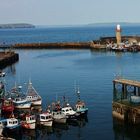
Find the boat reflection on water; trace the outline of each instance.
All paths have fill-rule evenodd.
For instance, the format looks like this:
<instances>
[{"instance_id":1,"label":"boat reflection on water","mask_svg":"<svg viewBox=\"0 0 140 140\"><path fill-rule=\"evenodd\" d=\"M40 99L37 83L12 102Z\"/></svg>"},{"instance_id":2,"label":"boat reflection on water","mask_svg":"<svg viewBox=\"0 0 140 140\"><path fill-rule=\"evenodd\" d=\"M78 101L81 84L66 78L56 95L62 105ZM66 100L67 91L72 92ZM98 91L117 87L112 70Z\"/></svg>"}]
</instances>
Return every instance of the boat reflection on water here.
<instances>
[{"instance_id":1,"label":"boat reflection on water","mask_svg":"<svg viewBox=\"0 0 140 140\"><path fill-rule=\"evenodd\" d=\"M140 128L140 124L134 125L125 123L122 121L118 120L114 118L113 119L113 124L114 136L114 140L125 140L123 139L132 140L139 140L140 138L140 131L139 133Z\"/></svg>"},{"instance_id":2,"label":"boat reflection on water","mask_svg":"<svg viewBox=\"0 0 140 140\"><path fill-rule=\"evenodd\" d=\"M88 123L88 118L89 117L85 116L84 117L74 120L68 122L69 125L76 126L83 127L87 124L85 123Z\"/></svg>"},{"instance_id":3,"label":"boat reflection on water","mask_svg":"<svg viewBox=\"0 0 140 140\"><path fill-rule=\"evenodd\" d=\"M31 130L27 129L29 130L25 129L22 129L22 139L28 139L26 140L30 139L34 139L34 140L38 138L37 136L38 136L36 132L36 130Z\"/></svg>"},{"instance_id":4,"label":"boat reflection on water","mask_svg":"<svg viewBox=\"0 0 140 140\"><path fill-rule=\"evenodd\" d=\"M50 137L50 136L53 132L53 127L51 126L41 126L40 128L39 126L36 132L37 136L38 134L38 138L39 140L42 139L46 139Z\"/></svg>"},{"instance_id":5,"label":"boat reflection on water","mask_svg":"<svg viewBox=\"0 0 140 140\"><path fill-rule=\"evenodd\" d=\"M17 140L21 140L22 138L22 130L21 129L17 129L9 130L7 132L7 129L3 129L2 135L4 135L2 136L9 138L7 137L12 138Z\"/></svg>"}]
</instances>

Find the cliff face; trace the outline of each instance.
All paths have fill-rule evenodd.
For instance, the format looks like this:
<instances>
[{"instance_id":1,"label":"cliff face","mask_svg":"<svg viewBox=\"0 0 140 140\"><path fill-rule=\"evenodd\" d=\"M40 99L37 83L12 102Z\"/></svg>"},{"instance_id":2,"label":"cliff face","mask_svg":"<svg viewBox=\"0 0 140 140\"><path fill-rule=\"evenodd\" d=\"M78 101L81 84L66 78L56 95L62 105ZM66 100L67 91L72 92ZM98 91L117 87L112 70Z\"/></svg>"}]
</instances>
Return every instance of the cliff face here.
<instances>
[{"instance_id":1,"label":"cliff face","mask_svg":"<svg viewBox=\"0 0 140 140\"><path fill-rule=\"evenodd\" d=\"M7 29L20 28L35 28L35 26L31 24L21 23L19 24L0 24L0 29Z\"/></svg>"}]
</instances>

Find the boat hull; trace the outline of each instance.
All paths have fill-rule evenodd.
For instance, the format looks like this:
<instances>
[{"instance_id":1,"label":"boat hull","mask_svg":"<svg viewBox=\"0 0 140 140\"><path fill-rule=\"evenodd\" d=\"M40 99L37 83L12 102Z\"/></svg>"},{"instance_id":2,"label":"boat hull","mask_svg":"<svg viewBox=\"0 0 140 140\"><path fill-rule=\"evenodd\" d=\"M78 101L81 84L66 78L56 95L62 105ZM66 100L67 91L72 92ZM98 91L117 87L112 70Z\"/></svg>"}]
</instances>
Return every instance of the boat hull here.
<instances>
[{"instance_id":1,"label":"boat hull","mask_svg":"<svg viewBox=\"0 0 140 140\"><path fill-rule=\"evenodd\" d=\"M18 130L20 127L20 125L16 125L14 126L6 126L6 129L9 130Z\"/></svg>"},{"instance_id":2,"label":"boat hull","mask_svg":"<svg viewBox=\"0 0 140 140\"><path fill-rule=\"evenodd\" d=\"M1 111L4 113L11 112L13 112L14 108L14 106L10 106L6 107L2 107Z\"/></svg>"},{"instance_id":3,"label":"boat hull","mask_svg":"<svg viewBox=\"0 0 140 140\"><path fill-rule=\"evenodd\" d=\"M42 100L34 100L36 101L31 101L32 105L35 106L40 106L42 104Z\"/></svg>"},{"instance_id":4,"label":"boat hull","mask_svg":"<svg viewBox=\"0 0 140 140\"><path fill-rule=\"evenodd\" d=\"M52 126L53 122L53 120L48 120L50 121L40 121L40 125L47 126Z\"/></svg>"},{"instance_id":5,"label":"boat hull","mask_svg":"<svg viewBox=\"0 0 140 140\"><path fill-rule=\"evenodd\" d=\"M54 118L54 122L56 123L60 123L65 124L67 120L67 118L58 118L60 119Z\"/></svg>"},{"instance_id":6,"label":"boat hull","mask_svg":"<svg viewBox=\"0 0 140 140\"><path fill-rule=\"evenodd\" d=\"M22 126L23 128L28 129L32 129L32 130L36 128L36 123L24 123L23 121Z\"/></svg>"},{"instance_id":7,"label":"boat hull","mask_svg":"<svg viewBox=\"0 0 140 140\"><path fill-rule=\"evenodd\" d=\"M15 108L18 109L27 109L31 108L31 103L27 103L25 104L18 104L20 105L16 104L18 105L15 104Z\"/></svg>"},{"instance_id":8,"label":"boat hull","mask_svg":"<svg viewBox=\"0 0 140 140\"><path fill-rule=\"evenodd\" d=\"M88 112L88 109L84 109L86 110L77 110L76 112L81 116L86 116Z\"/></svg>"}]
</instances>

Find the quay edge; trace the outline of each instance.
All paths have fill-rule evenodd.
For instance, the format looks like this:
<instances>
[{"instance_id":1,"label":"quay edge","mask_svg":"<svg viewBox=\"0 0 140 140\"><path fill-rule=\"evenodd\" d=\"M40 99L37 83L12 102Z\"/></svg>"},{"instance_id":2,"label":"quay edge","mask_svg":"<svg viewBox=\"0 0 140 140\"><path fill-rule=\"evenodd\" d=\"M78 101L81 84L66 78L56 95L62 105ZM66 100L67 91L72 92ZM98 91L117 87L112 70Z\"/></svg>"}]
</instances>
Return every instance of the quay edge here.
<instances>
[{"instance_id":1,"label":"quay edge","mask_svg":"<svg viewBox=\"0 0 140 140\"><path fill-rule=\"evenodd\" d=\"M19 54L11 51L6 51L8 52L4 51L6 52L0 52L0 69L3 69L8 66L11 65L19 60Z\"/></svg>"}]
</instances>

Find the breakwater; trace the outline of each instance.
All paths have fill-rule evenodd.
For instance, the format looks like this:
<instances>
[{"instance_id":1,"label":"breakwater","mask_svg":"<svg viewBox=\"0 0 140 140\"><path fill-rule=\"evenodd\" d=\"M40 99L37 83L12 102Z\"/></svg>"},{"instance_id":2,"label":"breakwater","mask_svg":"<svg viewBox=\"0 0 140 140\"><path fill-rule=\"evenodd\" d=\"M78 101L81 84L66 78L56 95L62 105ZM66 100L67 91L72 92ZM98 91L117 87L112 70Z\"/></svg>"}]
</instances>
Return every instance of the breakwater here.
<instances>
[{"instance_id":1,"label":"breakwater","mask_svg":"<svg viewBox=\"0 0 140 140\"><path fill-rule=\"evenodd\" d=\"M0 46L1 49L5 49L9 48L14 49L106 49L106 45L98 43L92 42L62 42L60 43L21 43L10 45L4 45Z\"/></svg>"},{"instance_id":2,"label":"breakwater","mask_svg":"<svg viewBox=\"0 0 140 140\"><path fill-rule=\"evenodd\" d=\"M0 52L0 69L2 69L9 65L10 65L18 61L19 59L19 55L17 53L10 51L6 51L4 52Z\"/></svg>"},{"instance_id":3,"label":"breakwater","mask_svg":"<svg viewBox=\"0 0 140 140\"><path fill-rule=\"evenodd\" d=\"M22 49L45 49L43 48L50 49L89 49L90 47L90 43L86 42L85 43L83 42L84 43L79 42L81 43L77 42L71 42L67 43L32 43L24 44L26 43L22 44L16 44L12 46L14 48L19 49L17 48Z\"/></svg>"},{"instance_id":4,"label":"breakwater","mask_svg":"<svg viewBox=\"0 0 140 140\"><path fill-rule=\"evenodd\" d=\"M140 37L138 36L122 36L122 43L119 45L116 44L116 37L102 37L98 40L94 40L86 42L62 42L50 43L46 42L42 43L38 42L39 43L18 43L9 45L3 44L5 45L0 45L0 48L4 49L8 48L19 49L88 49L105 50L122 51L130 51L128 52L140 51Z\"/></svg>"}]
</instances>

